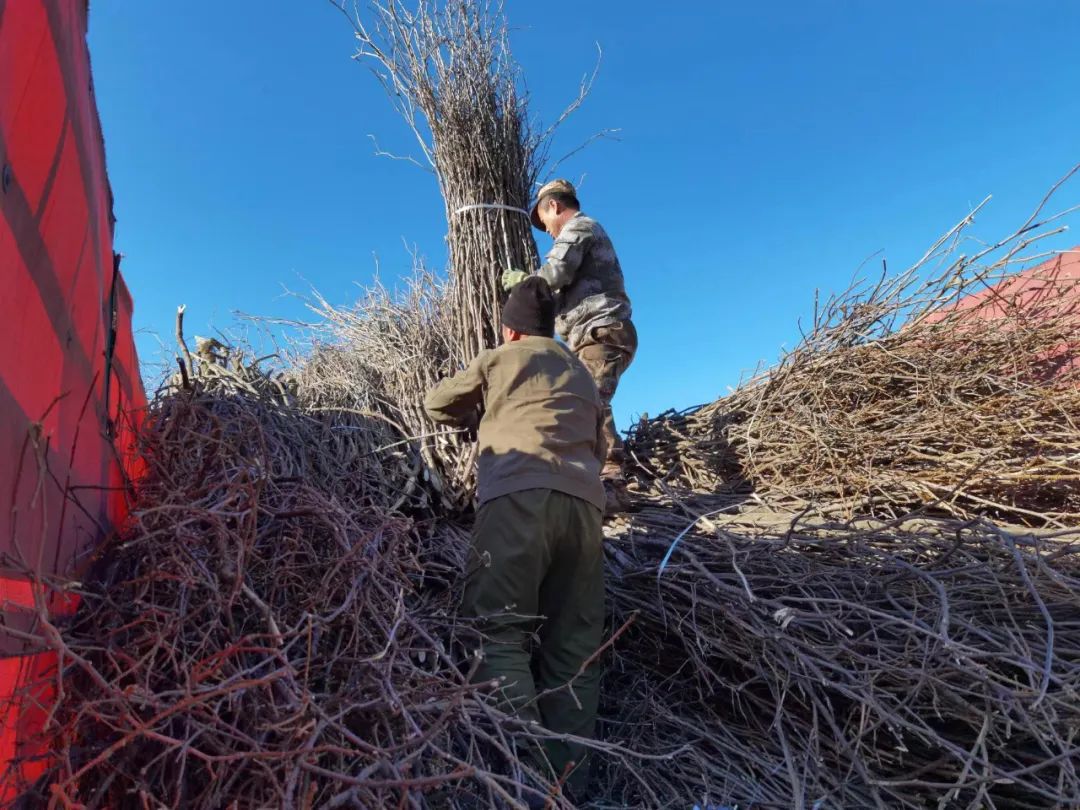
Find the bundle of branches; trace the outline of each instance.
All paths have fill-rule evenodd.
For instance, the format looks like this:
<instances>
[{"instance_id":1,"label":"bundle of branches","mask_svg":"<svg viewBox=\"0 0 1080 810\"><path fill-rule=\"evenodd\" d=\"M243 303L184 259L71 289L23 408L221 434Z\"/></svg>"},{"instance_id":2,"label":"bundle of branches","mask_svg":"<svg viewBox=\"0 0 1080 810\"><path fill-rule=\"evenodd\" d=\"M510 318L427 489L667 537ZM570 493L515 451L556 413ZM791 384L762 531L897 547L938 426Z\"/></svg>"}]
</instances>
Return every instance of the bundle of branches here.
<instances>
[{"instance_id":1,"label":"bundle of branches","mask_svg":"<svg viewBox=\"0 0 1080 810\"><path fill-rule=\"evenodd\" d=\"M410 362L429 371L415 376L412 370L391 365L380 372L387 385L374 394L400 413L405 428L415 435L431 434L435 427L424 414L407 404L421 400L433 373L456 370L468 364L479 352L497 346L502 272L511 268L528 270L538 266L538 254L527 209L555 130L585 101L592 79L583 82L577 96L552 125L543 130L533 129L519 68L510 53L507 22L500 2L489 0L394 0L373 3L331 0L349 19L358 43L356 58L371 65L393 106L411 130L422 158L404 158L435 173L442 196L448 229L449 267L447 286L425 290L440 311L440 323L445 329L433 354L424 353L430 344L418 344ZM441 441L428 450L446 504L461 507L468 501L461 494L472 489L472 459L461 443ZM357 320L372 315L370 309L330 318L347 321L345 338L373 330ZM380 349L364 362L373 366L384 359Z\"/></svg>"},{"instance_id":2,"label":"bundle of branches","mask_svg":"<svg viewBox=\"0 0 1080 810\"><path fill-rule=\"evenodd\" d=\"M499 8L469 0L408 4L394 0L365 7L338 4L352 24L359 44L357 58L370 61L392 104L410 127L426 164L437 176L448 224L449 282L444 288L425 277L402 307L379 290L353 310L337 310L324 304L319 308L337 330L330 341L338 350L320 355L319 363L336 362L342 369L361 365L376 372L360 376L370 389L362 396L373 399L410 435L423 437L437 431L418 404L437 378L467 365L479 352L497 345L502 272L510 267L535 267L537 254L529 220L518 209L526 208L543 154L541 138L530 132L525 99L518 89L518 70L510 55L505 21ZM468 447L451 439L427 443L422 451L443 505L460 509L472 499L474 459ZM385 330L410 341L399 346L380 340ZM417 330L437 327L437 334L422 337ZM331 394L326 404L341 405L340 398ZM420 311L434 317L414 318Z\"/></svg>"},{"instance_id":3,"label":"bundle of branches","mask_svg":"<svg viewBox=\"0 0 1080 810\"><path fill-rule=\"evenodd\" d=\"M608 542L609 594L617 621L638 614L605 680L608 735L641 750L677 752L670 762L637 762L632 773L614 766L604 775L603 807L686 807L703 802L743 808L908 807L1071 807L1080 805L1080 703L1080 651L1072 637L1080 628L1080 531L1037 534L1009 531L984 522L931 519L837 523L822 519L790 523L774 512L695 522L694 530L678 535L690 523L670 507L645 509L626 533Z\"/></svg>"},{"instance_id":4,"label":"bundle of branches","mask_svg":"<svg viewBox=\"0 0 1080 810\"><path fill-rule=\"evenodd\" d=\"M63 807L463 807L520 806L526 784L540 796L553 789L522 752L539 734L490 707L488 684L471 684L468 667L477 638L453 617L465 546L464 533L451 525L416 524L387 508L389 493L379 465L326 445L325 425L282 403L229 390L201 390L196 379L191 390L157 398L144 429L142 453L148 467L129 526L107 547L83 584L63 584L83 599L73 624L58 628L41 604L41 635L58 656L57 701L45 728L56 759L37 798Z\"/></svg>"},{"instance_id":5,"label":"bundle of branches","mask_svg":"<svg viewBox=\"0 0 1080 810\"><path fill-rule=\"evenodd\" d=\"M196 351L191 353L184 335L184 306L177 311L176 332L179 370L155 396L155 407L167 425L174 396L207 397L207 402L226 403L235 413L244 414L270 430L278 440L263 452L276 473L307 480L327 495L346 503L375 504L389 511L424 509L430 498L424 483L423 459L401 427L376 408L352 407L344 392L355 392L357 379L289 367L275 370L263 365L270 357L247 359L251 351L213 339L196 338ZM332 406L325 406L323 393L328 387L337 393Z\"/></svg>"},{"instance_id":6,"label":"bundle of branches","mask_svg":"<svg viewBox=\"0 0 1080 810\"><path fill-rule=\"evenodd\" d=\"M967 298L1003 279L1025 248L1041 236L1032 233L1051 219L1036 221L1037 212L1015 235L972 256L953 256L964 220L909 270L869 285L860 282L815 310L814 325L799 345L773 368L741 385L734 393L704 407L643 422L632 431L630 448L648 478L700 491L752 490L772 501L846 503L850 514L867 509L894 515L925 505L960 517L987 514L1037 525L1075 523L1080 517L1080 369L1070 362L1080 355L1080 281L1051 281L1034 305L1027 290Z\"/></svg>"},{"instance_id":7,"label":"bundle of branches","mask_svg":"<svg viewBox=\"0 0 1080 810\"><path fill-rule=\"evenodd\" d=\"M501 273L509 267L535 267L537 254L529 219L516 209L526 209L542 158L543 137L531 132L527 114L527 98L518 90L519 70L510 53L506 25L500 4L470 0L420 0L414 3L392 0L363 7L339 3L353 25L358 43L357 59L370 60L392 103L413 132L426 164L437 176L447 215L451 283L448 300L454 340L467 361L484 349L496 346Z\"/></svg>"},{"instance_id":8,"label":"bundle of branches","mask_svg":"<svg viewBox=\"0 0 1080 810\"><path fill-rule=\"evenodd\" d=\"M404 294L395 296L378 283L353 307L336 307L317 296L311 307L320 318L313 334L315 343L308 355L297 357L287 376L296 386L304 410L333 416L334 420L345 420L351 415L377 420L392 431L378 452L392 451L409 457L407 483L420 508L431 506L431 495L447 510L457 510L472 502L475 480L474 448L455 432L438 431L423 409L424 396L441 378L456 371L465 362L459 347L452 338L445 291L431 275L418 270Z\"/></svg>"}]
</instances>

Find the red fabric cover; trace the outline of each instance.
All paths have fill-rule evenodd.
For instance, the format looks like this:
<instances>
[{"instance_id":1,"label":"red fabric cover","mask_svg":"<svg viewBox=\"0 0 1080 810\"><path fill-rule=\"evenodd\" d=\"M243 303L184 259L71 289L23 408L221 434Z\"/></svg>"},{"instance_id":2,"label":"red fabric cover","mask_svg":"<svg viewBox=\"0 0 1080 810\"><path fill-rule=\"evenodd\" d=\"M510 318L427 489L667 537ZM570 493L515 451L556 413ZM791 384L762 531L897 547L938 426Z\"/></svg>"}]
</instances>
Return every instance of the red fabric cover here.
<instances>
[{"instance_id":1,"label":"red fabric cover","mask_svg":"<svg viewBox=\"0 0 1080 810\"><path fill-rule=\"evenodd\" d=\"M138 474L133 432L145 406L131 326L132 304L112 249L113 220L101 130L92 88L86 40L87 8L86 0L0 0L0 411L0 649L0 806L43 768L42 722L52 694L38 683L56 662L33 638L39 610L55 615L73 611L75 603L29 580L26 567L45 578L80 575L93 548L125 517L131 480Z\"/></svg>"}]
</instances>

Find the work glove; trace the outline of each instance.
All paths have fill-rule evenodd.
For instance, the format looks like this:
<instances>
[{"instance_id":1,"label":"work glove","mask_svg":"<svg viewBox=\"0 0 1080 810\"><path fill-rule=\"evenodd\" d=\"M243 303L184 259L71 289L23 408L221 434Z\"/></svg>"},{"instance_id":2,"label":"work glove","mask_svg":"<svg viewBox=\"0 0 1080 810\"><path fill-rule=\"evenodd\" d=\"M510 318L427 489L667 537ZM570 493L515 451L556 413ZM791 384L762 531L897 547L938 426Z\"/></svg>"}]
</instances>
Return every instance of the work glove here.
<instances>
[{"instance_id":1,"label":"work glove","mask_svg":"<svg viewBox=\"0 0 1080 810\"><path fill-rule=\"evenodd\" d=\"M501 283L504 291L508 292L524 280L528 278L529 274L521 270L511 268L505 271L501 278Z\"/></svg>"}]
</instances>

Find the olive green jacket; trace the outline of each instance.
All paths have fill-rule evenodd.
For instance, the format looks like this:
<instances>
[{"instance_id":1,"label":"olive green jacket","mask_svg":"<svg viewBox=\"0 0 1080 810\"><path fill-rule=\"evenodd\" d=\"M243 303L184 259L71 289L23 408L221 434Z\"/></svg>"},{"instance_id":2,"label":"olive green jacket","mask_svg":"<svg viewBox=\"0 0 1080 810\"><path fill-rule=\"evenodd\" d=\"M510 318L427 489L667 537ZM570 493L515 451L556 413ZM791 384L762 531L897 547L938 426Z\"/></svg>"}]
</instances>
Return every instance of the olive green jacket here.
<instances>
[{"instance_id":1,"label":"olive green jacket","mask_svg":"<svg viewBox=\"0 0 1080 810\"><path fill-rule=\"evenodd\" d=\"M606 451L603 435L603 406L591 375L569 349L554 339L531 336L480 353L467 369L439 383L425 398L425 409L435 422L457 426L478 426L479 457L478 500L482 504L500 496L527 489L548 488L579 497L604 510L605 498L600 476L601 463Z\"/></svg>"}]
</instances>

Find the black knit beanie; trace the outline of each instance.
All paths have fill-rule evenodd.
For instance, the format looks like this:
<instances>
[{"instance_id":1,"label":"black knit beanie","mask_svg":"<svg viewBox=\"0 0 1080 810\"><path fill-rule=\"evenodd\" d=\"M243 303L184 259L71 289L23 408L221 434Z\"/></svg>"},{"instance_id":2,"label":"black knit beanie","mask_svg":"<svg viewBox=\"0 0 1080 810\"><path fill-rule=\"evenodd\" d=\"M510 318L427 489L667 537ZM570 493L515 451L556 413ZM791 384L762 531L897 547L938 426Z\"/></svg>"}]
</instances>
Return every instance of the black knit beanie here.
<instances>
[{"instance_id":1,"label":"black knit beanie","mask_svg":"<svg viewBox=\"0 0 1080 810\"><path fill-rule=\"evenodd\" d=\"M547 282L539 276L531 275L513 287L502 310L501 320L503 325L523 334L550 338L554 336L555 314L555 301L551 290Z\"/></svg>"}]
</instances>

